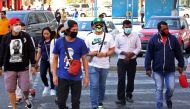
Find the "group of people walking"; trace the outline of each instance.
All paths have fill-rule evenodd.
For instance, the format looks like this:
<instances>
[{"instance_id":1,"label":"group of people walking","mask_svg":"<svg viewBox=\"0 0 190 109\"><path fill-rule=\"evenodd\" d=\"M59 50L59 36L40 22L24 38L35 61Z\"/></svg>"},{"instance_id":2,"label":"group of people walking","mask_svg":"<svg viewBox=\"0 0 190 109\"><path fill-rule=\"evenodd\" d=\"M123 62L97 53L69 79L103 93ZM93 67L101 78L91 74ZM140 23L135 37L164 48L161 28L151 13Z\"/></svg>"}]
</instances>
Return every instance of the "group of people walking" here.
<instances>
[{"instance_id":1,"label":"group of people walking","mask_svg":"<svg viewBox=\"0 0 190 109\"><path fill-rule=\"evenodd\" d=\"M10 19L8 24L11 29L1 36L2 39L0 49L0 75L2 75L3 71L2 67L4 67L4 77L5 87L8 93L12 107L16 109L16 96L15 91L18 85L22 92L23 98L28 109L32 109L32 102L28 99L30 84L29 73L35 74L40 60L40 74L44 87L42 94L42 96L47 96L50 91L50 95L56 95L55 100L59 109L68 109L67 100L70 91L71 94L72 109L80 109L80 101L82 86L82 82L85 87L90 86L90 98L92 109L103 109L104 105L103 104L106 87L106 81L110 66L110 58L115 52L118 56L117 69L118 78L117 93L117 100L115 103L119 105L126 105L126 101L133 103L133 100L134 83L136 71L137 62L136 60L137 56L141 50L141 44L139 36L135 33L132 32L132 23L128 20L124 20L122 26L123 32L114 39L109 33L105 32L105 23L102 18L95 18L92 22L92 26L93 32L89 33L85 40L83 40L77 37L78 31L78 25L76 21L72 20L67 20L64 24L60 24L57 30L55 37L52 31L49 27L45 27L42 31L42 38L38 45L38 50L36 54L35 47L29 34L22 31L21 24L21 20L17 18ZM163 109L163 92L164 80L166 85L166 92L165 97L168 108L172 108L172 102L171 98L173 94L175 82L175 63L174 59L176 58L179 62L178 67L179 72L183 73L184 61L180 46L175 36L171 35L169 32L168 26L166 22L163 21L158 24L158 33L151 38L148 44L145 60L145 66L146 74L151 77L152 74L155 82L156 90L156 99L157 103L156 105L157 109ZM50 85L48 83L47 73L49 73ZM31 65L31 69L29 72L29 65ZM126 83L126 73L127 75L127 86Z\"/></svg>"}]
</instances>

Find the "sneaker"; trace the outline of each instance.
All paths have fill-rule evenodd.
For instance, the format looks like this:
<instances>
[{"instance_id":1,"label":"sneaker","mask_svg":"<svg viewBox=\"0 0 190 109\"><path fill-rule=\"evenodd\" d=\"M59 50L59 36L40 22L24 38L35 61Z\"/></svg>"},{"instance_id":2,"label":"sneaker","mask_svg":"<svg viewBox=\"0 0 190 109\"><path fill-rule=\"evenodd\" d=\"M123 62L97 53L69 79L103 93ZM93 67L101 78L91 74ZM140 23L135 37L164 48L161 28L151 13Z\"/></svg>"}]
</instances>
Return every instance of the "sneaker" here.
<instances>
[{"instance_id":1,"label":"sneaker","mask_svg":"<svg viewBox=\"0 0 190 109\"><path fill-rule=\"evenodd\" d=\"M56 95L56 93L54 89L51 89L50 92L51 97L52 96Z\"/></svg>"},{"instance_id":2,"label":"sneaker","mask_svg":"<svg viewBox=\"0 0 190 109\"><path fill-rule=\"evenodd\" d=\"M115 103L119 105L126 105L126 101L121 100L117 100Z\"/></svg>"},{"instance_id":3,"label":"sneaker","mask_svg":"<svg viewBox=\"0 0 190 109\"><path fill-rule=\"evenodd\" d=\"M103 103L99 103L98 108L96 109L105 109L103 107Z\"/></svg>"},{"instance_id":4,"label":"sneaker","mask_svg":"<svg viewBox=\"0 0 190 109\"><path fill-rule=\"evenodd\" d=\"M134 101L132 98L128 97L126 97L126 101L130 102L131 103L135 102Z\"/></svg>"},{"instance_id":5,"label":"sneaker","mask_svg":"<svg viewBox=\"0 0 190 109\"><path fill-rule=\"evenodd\" d=\"M173 101L170 100L166 101L166 102L168 109L172 109L172 102Z\"/></svg>"},{"instance_id":6,"label":"sneaker","mask_svg":"<svg viewBox=\"0 0 190 109\"><path fill-rule=\"evenodd\" d=\"M12 108L11 102L10 104L9 102L8 108Z\"/></svg>"},{"instance_id":7,"label":"sneaker","mask_svg":"<svg viewBox=\"0 0 190 109\"><path fill-rule=\"evenodd\" d=\"M45 87L42 93L42 96L47 96L49 92L49 87Z\"/></svg>"},{"instance_id":8,"label":"sneaker","mask_svg":"<svg viewBox=\"0 0 190 109\"><path fill-rule=\"evenodd\" d=\"M28 98L27 100L25 100L26 105L27 109L32 109L32 104L29 100Z\"/></svg>"}]
</instances>

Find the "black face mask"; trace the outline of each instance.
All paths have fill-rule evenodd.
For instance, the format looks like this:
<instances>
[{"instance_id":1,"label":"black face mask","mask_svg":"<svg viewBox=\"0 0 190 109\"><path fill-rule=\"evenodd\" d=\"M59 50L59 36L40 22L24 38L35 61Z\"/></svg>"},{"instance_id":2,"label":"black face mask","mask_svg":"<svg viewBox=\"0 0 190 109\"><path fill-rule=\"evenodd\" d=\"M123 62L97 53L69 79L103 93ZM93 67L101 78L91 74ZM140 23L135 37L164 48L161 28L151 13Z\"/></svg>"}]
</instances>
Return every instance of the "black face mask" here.
<instances>
[{"instance_id":1,"label":"black face mask","mask_svg":"<svg viewBox=\"0 0 190 109\"><path fill-rule=\"evenodd\" d=\"M72 38L76 38L78 33L79 32L71 32L70 37Z\"/></svg>"}]
</instances>

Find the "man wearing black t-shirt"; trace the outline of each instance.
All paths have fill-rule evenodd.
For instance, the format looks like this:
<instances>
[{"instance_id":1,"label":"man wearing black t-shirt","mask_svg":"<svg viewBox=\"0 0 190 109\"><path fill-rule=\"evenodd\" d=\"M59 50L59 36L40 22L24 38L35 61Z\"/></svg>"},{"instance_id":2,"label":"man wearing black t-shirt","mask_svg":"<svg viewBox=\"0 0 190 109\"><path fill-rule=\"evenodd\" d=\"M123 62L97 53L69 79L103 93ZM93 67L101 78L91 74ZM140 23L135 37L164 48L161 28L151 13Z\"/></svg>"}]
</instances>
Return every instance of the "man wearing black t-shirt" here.
<instances>
[{"instance_id":1,"label":"man wearing black t-shirt","mask_svg":"<svg viewBox=\"0 0 190 109\"><path fill-rule=\"evenodd\" d=\"M16 109L16 97L15 92L17 84L17 80L18 81L18 85L22 91L24 95L24 99L26 104L26 106L28 109L32 108L32 104L31 103L28 99L29 89L29 62L30 62L32 66L31 71L34 75L36 71L35 68L35 58L34 60L35 54L35 49L33 45L32 41L29 35L29 34L26 33L21 31L21 23L20 19L16 18L11 18L13 19L10 19L9 23L11 31L2 38L2 41L0 47L0 75L2 75L2 66L4 66L4 77L5 87L8 93L11 105L12 105L13 109Z\"/></svg>"}]
</instances>

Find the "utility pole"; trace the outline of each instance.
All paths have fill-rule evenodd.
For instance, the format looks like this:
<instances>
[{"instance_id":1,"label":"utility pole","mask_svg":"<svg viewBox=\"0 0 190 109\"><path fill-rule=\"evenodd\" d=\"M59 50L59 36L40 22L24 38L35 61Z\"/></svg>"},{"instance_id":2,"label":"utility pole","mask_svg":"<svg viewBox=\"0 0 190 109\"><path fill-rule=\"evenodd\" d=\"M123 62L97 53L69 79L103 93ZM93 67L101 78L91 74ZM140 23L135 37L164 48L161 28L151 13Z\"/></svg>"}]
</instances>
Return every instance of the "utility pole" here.
<instances>
[{"instance_id":1,"label":"utility pole","mask_svg":"<svg viewBox=\"0 0 190 109\"><path fill-rule=\"evenodd\" d=\"M95 0L94 5L94 17L97 17L97 0Z\"/></svg>"}]
</instances>

